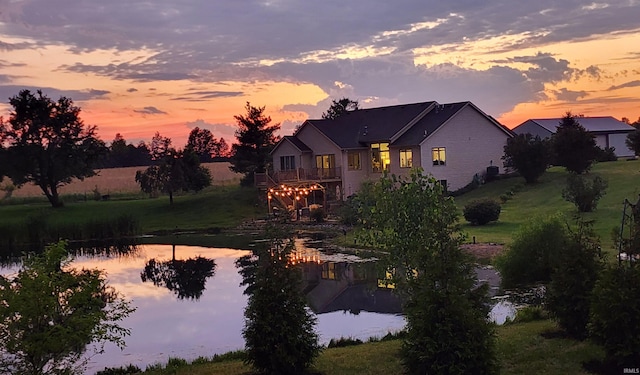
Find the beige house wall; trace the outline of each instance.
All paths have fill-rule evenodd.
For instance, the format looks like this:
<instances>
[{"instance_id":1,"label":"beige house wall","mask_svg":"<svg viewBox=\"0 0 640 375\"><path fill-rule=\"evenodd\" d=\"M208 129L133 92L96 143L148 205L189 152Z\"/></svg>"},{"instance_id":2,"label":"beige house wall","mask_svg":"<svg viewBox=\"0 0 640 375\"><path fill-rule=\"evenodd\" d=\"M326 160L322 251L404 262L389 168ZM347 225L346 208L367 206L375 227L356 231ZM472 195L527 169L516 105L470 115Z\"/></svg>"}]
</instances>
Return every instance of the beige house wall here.
<instances>
[{"instance_id":1,"label":"beige house wall","mask_svg":"<svg viewBox=\"0 0 640 375\"><path fill-rule=\"evenodd\" d=\"M422 164L420 150L420 146L416 146L412 147L391 147L390 150L390 173L399 176L408 176L411 169L413 168L420 167ZM400 168L400 150L411 149L412 153L412 168Z\"/></svg>"},{"instance_id":2,"label":"beige house wall","mask_svg":"<svg viewBox=\"0 0 640 375\"><path fill-rule=\"evenodd\" d=\"M421 163L425 173L429 173L439 180L447 180L449 190L453 191L465 186L471 181L476 173L481 174L486 173L486 168L492 165L499 167L501 173L505 170L502 159L504 146L509 136L507 133L470 106L466 106L461 111L428 137L421 144L421 151L420 155ZM446 151L446 164L442 166L433 166L432 151L434 147L444 147Z\"/></svg>"},{"instance_id":3,"label":"beige house wall","mask_svg":"<svg viewBox=\"0 0 640 375\"><path fill-rule=\"evenodd\" d=\"M309 165L303 166L303 168L310 169L316 167L315 162L315 155L322 155L335 154L335 159L336 167L340 167L347 163L345 158L343 162L343 157L341 149L339 148L323 134L319 132L316 128L308 124L301 128L297 134L297 138L314 151L309 161Z\"/></svg>"},{"instance_id":4,"label":"beige house wall","mask_svg":"<svg viewBox=\"0 0 640 375\"><path fill-rule=\"evenodd\" d=\"M361 183L368 178L371 166L369 154L368 150L345 150L343 152L342 159L346 161L342 166L342 188L344 193L343 196L345 198L355 193L359 190ZM361 165L361 169L349 169L348 162L348 154L351 152L360 154Z\"/></svg>"},{"instance_id":5,"label":"beige house wall","mask_svg":"<svg viewBox=\"0 0 640 375\"><path fill-rule=\"evenodd\" d=\"M291 142L284 140L280 145L272 154L273 170L277 172L280 171L281 164L280 159L283 156L295 156L295 167L299 168L303 167L303 156L301 151L291 144Z\"/></svg>"}]
</instances>

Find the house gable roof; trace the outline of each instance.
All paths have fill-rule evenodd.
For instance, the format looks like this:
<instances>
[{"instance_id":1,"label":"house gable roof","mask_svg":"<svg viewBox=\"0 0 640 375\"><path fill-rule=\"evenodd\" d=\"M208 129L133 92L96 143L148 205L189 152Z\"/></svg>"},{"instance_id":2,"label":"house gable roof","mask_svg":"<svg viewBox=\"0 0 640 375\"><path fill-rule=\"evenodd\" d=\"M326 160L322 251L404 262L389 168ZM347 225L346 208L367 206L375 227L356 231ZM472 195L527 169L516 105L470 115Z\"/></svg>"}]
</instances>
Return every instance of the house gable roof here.
<instances>
[{"instance_id":1,"label":"house gable roof","mask_svg":"<svg viewBox=\"0 0 640 375\"><path fill-rule=\"evenodd\" d=\"M410 129L400 137L397 141L392 144L395 146L408 146L417 145L421 143L449 121L465 107L471 107L482 115L507 135L512 138L513 133L498 122L492 117L487 115L472 103L468 102L462 102L442 104L438 105L427 114Z\"/></svg>"},{"instance_id":2,"label":"house gable roof","mask_svg":"<svg viewBox=\"0 0 640 375\"><path fill-rule=\"evenodd\" d=\"M427 102L357 110L348 112L334 120L323 119L319 120L306 120L325 135L341 149L361 148L371 143L382 142L388 142L393 138L400 135L404 131L408 124L415 120L436 102Z\"/></svg>"},{"instance_id":3,"label":"house gable roof","mask_svg":"<svg viewBox=\"0 0 640 375\"><path fill-rule=\"evenodd\" d=\"M618 120L611 116L605 116L601 117L576 117L576 120L588 131L594 133L630 132L634 130L632 126ZM531 119L529 120L549 131L554 134L557 128L562 120L562 118L550 118L546 119ZM517 126L514 130L518 128Z\"/></svg>"},{"instance_id":4,"label":"house gable roof","mask_svg":"<svg viewBox=\"0 0 640 375\"><path fill-rule=\"evenodd\" d=\"M284 142L288 142L293 145L296 149L303 153L308 152L312 152L311 148L309 148L306 144L296 137L294 136L283 136L280 141L276 144L271 152L271 154Z\"/></svg>"}]
</instances>

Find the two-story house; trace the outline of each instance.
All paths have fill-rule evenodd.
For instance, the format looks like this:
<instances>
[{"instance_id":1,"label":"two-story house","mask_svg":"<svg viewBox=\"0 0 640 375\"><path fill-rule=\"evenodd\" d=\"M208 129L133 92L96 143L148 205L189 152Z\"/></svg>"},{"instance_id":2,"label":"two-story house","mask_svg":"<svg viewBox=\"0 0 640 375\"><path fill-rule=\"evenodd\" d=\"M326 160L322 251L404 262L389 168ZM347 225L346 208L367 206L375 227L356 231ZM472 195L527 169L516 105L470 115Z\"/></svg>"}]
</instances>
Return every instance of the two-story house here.
<instances>
[{"instance_id":1,"label":"two-story house","mask_svg":"<svg viewBox=\"0 0 640 375\"><path fill-rule=\"evenodd\" d=\"M440 104L434 101L357 110L348 112L336 119L306 120L293 135L283 137L272 152L273 162L273 172L265 179L256 179L273 185L296 182L320 182L329 196L339 200L357 192L363 181L379 179L384 171L398 175L406 175L414 167L419 167L439 180L450 190L456 190L470 183L476 175L484 174L489 166L502 167L503 149L507 139L513 135L510 131L470 102Z\"/></svg>"}]
</instances>

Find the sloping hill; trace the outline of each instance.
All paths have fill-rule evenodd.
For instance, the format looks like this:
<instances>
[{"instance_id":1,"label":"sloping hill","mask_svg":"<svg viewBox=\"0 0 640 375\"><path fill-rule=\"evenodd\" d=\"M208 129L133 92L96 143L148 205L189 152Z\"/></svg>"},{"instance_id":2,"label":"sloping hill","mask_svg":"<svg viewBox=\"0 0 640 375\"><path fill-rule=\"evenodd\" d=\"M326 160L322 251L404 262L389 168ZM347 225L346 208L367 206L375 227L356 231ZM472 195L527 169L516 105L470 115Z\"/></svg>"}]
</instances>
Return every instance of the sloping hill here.
<instances>
[{"instance_id":1,"label":"sloping hill","mask_svg":"<svg viewBox=\"0 0 640 375\"><path fill-rule=\"evenodd\" d=\"M468 233L470 243L475 235L477 242L509 243L513 234L518 230L520 225L534 217L543 217L560 213L571 223L578 211L573 204L565 201L562 197L562 190L566 183L567 174L562 167L549 168L537 184L525 185L524 179L519 177L500 180L486 184L475 190L456 198L456 203L462 213L463 207L472 200L482 198L492 198L500 201L500 196L514 191L512 198L502 204L502 210L499 221L485 226L472 226L465 222L463 229ZM594 221L594 229L601 239L603 250L611 254L618 254L613 248L612 230L620 226L624 199L628 199L634 203L637 201L640 191L640 161L623 161L597 163L590 173L599 175L608 181L609 185L605 195L598 203L597 209L591 213L581 214L585 219Z\"/></svg>"}]
</instances>

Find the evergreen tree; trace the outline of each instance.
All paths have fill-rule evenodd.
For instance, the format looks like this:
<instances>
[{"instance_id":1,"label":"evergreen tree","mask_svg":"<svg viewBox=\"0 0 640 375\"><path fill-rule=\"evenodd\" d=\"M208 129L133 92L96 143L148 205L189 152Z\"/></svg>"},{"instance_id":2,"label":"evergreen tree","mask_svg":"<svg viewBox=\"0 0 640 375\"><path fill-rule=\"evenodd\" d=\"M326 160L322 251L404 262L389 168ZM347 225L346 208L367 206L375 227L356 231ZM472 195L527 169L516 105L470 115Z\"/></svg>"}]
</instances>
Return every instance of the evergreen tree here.
<instances>
[{"instance_id":1,"label":"evergreen tree","mask_svg":"<svg viewBox=\"0 0 640 375\"><path fill-rule=\"evenodd\" d=\"M567 112L560 122L555 134L553 134L552 139L553 150L555 155L555 163L566 168L566 170L573 172L577 174L582 174L590 169L598 154L594 135L589 132L579 123L578 119L569 112Z\"/></svg>"},{"instance_id":2,"label":"evergreen tree","mask_svg":"<svg viewBox=\"0 0 640 375\"><path fill-rule=\"evenodd\" d=\"M233 144L232 148L231 165L230 169L235 172L245 174L241 182L243 186L248 186L254 183L254 173L265 173L271 160L270 153L280 137L273 134L280 129L280 124L271 125L271 117L263 115L265 107L252 107L248 101L245 108L247 112L245 116L241 115L234 116L237 122L238 128L235 133L238 143Z\"/></svg>"},{"instance_id":3,"label":"evergreen tree","mask_svg":"<svg viewBox=\"0 0 640 375\"><path fill-rule=\"evenodd\" d=\"M242 285L246 286L245 293L249 298L245 313L245 325L243 332L247 357L246 361L262 373L291 375L302 374L310 366L321 350L314 328L316 318L306 305L305 297L301 288L302 284L302 270L290 263L289 258L294 245L294 240L272 229L267 231L267 237L270 241L266 245L254 249L253 254L240 258L236 263L243 278Z\"/></svg>"}]
</instances>

